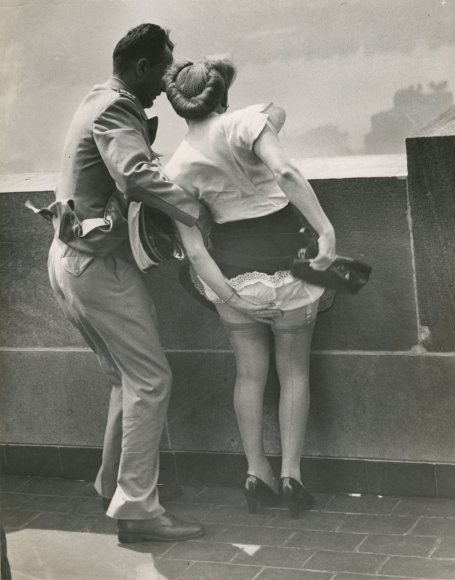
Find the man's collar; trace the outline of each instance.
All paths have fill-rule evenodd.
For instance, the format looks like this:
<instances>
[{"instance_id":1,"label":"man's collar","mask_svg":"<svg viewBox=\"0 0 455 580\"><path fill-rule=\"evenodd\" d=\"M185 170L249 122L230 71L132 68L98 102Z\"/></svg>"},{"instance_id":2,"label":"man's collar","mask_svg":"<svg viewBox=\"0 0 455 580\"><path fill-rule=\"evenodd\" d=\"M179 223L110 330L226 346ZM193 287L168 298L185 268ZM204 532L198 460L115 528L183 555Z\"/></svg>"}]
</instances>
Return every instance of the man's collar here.
<instances>
[{"instance_id":1,"label":"man's collar","mask_svg":"<svg viewBox=\"0 0 455 580\"><path fill-rule=\"evenodd\" d=\"M117 90L121 90L125 91L129 93L134 97L142 116L145 120L149 120L146 113L136 94L134 92L124 81L115 76L111 76L105 84L108 87Z\"/></svg>"}]
</instances>

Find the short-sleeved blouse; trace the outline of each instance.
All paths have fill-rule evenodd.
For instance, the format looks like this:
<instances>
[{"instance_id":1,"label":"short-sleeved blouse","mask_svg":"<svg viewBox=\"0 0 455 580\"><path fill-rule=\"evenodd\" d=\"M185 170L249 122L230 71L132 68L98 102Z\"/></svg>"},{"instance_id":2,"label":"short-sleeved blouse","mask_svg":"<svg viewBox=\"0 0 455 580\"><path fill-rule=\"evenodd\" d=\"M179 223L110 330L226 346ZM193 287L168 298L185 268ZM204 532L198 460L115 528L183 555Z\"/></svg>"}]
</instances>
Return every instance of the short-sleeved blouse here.
<instances>
[{"instance_id":1,"label":"short-sleeved blouse","mask_svg":"<svg viewBox=\"0 0 455 580\"><path fill-rule=\"evenodd\" d=\"M264 128L268 119L267 111L273 104L251 106L232 113L219 114L213 113L201 119L190 120L188 133L168 164L164 168L169 179L197 198L209 208L215 222L220 223L264 216L280 210L287 205L288 201L285 195L278 186L270 170L258 159L253 150L254 144Z\"/></svg>"}]
</instances>

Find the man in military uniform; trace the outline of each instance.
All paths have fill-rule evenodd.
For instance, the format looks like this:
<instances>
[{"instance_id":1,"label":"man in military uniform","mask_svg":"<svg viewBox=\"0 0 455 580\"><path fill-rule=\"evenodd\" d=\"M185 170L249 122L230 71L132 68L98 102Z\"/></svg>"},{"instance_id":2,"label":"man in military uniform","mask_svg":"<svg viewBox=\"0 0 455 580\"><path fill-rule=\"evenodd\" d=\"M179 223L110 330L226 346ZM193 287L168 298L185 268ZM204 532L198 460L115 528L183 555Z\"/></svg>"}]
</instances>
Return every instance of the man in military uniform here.
<instances>
[{"instance_id":1,"label":"man in military uniform","mask_svg":"<svg viewBox=\"0 0 455 580\"><path fill-rule=\"evenodd\" d=\"M203 229L204 217L199 202L163 176L155 163L145 108L149 108L162 90L163 75L173 60L173 46L166 31L154 24L143 24L131 30L118 43L113 54L114 74L105 84L95 86L81 103L72 121L64 148L63 166L54 204L54 223L56 234L50 251L49 266L51 285L66 315L79 330L96 355L112 386L102 463L95 485L97 491L109 505L107 515L117 519L119 541L124 542L151 540L174 541L202 536L204 532L202 525L183 521L170 514L160 505L157 490L159 445L167 410L172 376L157 333L155 308L138 270L131 258L125 214L120 205L108 220L106 210L114 192L120 192L126 201L140 201L159 209L189 226L196 224ZM74 238L62 235L67 228L70 214L69 228L79 232ZM62 213L63 207L73 212Z\"/></svg>"}]
</instances>

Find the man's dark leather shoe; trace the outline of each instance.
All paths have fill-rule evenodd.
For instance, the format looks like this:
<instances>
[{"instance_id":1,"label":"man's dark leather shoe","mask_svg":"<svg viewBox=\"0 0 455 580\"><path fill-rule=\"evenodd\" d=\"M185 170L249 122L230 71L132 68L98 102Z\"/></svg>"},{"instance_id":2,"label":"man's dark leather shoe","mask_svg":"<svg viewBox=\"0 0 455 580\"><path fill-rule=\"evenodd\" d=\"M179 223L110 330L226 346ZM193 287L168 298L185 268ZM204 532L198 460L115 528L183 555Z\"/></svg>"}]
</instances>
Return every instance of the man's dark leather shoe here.
<instances>
[{"instance_id":1,"label":"man's dark leather shoe","mask_svg":"<svg viewBox=\"0 0 455 580\"><path fill-rule=\"evenodd\" d=\"M174 500L179 498L183 496L183 492L181 488L178 484L158 484L158 490L160 503ZM102 497L102 502L104 511L107 512L112 498Z\"/></svg>"},{"instance_id":2,"label":"man's dark leather shoe","mask_svg":"<svg viewBox=\"0 0 455 580\"><path fill-rule=\"evenodd\" d=\"M117 519L118 535L118 539L120 543L135 543L149 541L166 541L171 542L197 538L205 535L205 530L203 526L199 524L182 520L167 512L152 519L144 520L133 520Z\"/></svg>"}]
</instances>

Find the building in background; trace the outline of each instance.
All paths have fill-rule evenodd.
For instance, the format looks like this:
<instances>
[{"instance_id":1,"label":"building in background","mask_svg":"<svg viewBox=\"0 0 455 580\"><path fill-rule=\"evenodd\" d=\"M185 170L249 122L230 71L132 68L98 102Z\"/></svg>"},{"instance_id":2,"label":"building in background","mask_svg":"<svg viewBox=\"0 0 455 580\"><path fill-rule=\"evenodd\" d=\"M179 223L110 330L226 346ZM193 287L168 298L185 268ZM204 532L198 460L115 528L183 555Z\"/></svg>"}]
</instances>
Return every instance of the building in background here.
<instances>
[{"instance_id":1,"label":"building in background","mask_svg":"<svg viewBox=\"0 0 455 580\"><path fill-rule=\"evenodd\" d=\"M445 111L453 105L453 95L448 90L448 84L446 80L439 83L429 83L429 92L424 92L421 84L396 91L394 96L392 109L379 112L371 117L371 131L365 137L365 154L376 154L405 153L405 139L414 135L425 125Z\"/></svg>"},{"instance_id":2,"label":"building in background","mask_svg":"<svg viewBox=\"0 0 455 580\"><path fill-rule=\"evenodd\" d=\"M404 153L405 139L451 106L455 83L455 0L352 0L336 2L332 0L231 0L224 2L209 0L70 0L2 0L0 6L0 173L59 172L64 141L72 118L81 101L94 85L105 82L111 73L112 50L128 29L142 22L152 21L170 29L177 59L199 59L203 54L231 53L238 68L237 79L229 94L230 111L255 104L272 101L286 110L287 121L281 134L285 148L293 158L362 155L366 153ZM168 161L186 133L186 123L177 116L163 94L149 114L161 118L155 147ZM443 80L448 83L431 84Z\"/></svg>"},{"instance_id":3,"label":"building in background","mask_svg":"<svg viewBox=\"0 0 455 580\"><path fill-rule=\"evenodd\" d=\"M288 136L283 138L283 143L291 157L311 158L312 157L324 157L345 156L354 154L348 143L348 139L349 133L341 131L336 125L330 124L309 129L296 135Z\"/></svg>"}]
</instances>

